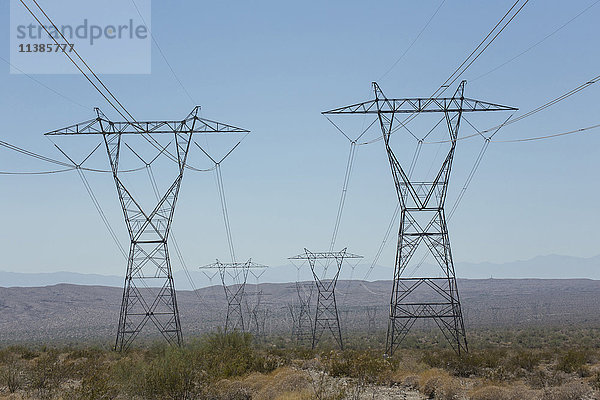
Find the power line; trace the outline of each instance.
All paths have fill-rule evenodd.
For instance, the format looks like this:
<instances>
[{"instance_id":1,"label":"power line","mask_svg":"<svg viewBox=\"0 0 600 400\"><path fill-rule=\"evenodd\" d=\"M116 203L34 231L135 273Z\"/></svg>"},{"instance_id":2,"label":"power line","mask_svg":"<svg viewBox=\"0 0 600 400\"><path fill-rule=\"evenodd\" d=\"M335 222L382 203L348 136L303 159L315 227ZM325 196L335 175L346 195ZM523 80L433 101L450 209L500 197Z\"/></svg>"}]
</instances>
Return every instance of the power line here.
<instances>
[{"instance_id":1,"label":"power line","mask_svg":"<svg viewBox=\"0 0 600 400\"><path fill-rule=\"evenodd\" d=\"M138 125L135 119L132 115L123 105L110 90L80 55L75 48L73 52L95 79L96 83L90 77L82 68L67 52L63 52L75 67L83 74L86 79L117 112L123 118L135 128L139 130L142 137L154 147L161 150L160 145L156 139L150 135L146 135L143 128ZM32 0L37 7L60 36L64 40L66 44L71 45L69 41L58 28L53 21L42 8L36 0ZM49 32L48 28L43 24L37 16L27 5L23 0L19 0L23 5L55 43L59 45L57 38ZM174 162L178 162L177 158L167 150L166 155ZM107 96L98 86L98 83L108 94ZM110 96L119 107L118 108L108 96Z\"/></svg>"},{"instance_id":2,"label":"power line","mask_svg":"<svg viewBox=\"0 0 600 400\"><path fill-rule=\"evenodd\" d=\"M343 183L342 190L335 223L333 232L330 244L329 251L332 251L335 246L337 238L345 204L349 183L351 176L355 159L357 146L355 141L352 141L350 145L350 149Z\"/></svg>"},{"instance_id":3,"label":"power line","mask_svg":"<svg viewBox=\"0 0 600 400\"><path fill-rule=\"evenodd\" d=\"M198 300L202 301L204 300L197 291L197 288L187 267L187 264L183 256L178 243L174 234L171 230L170 237L172 243L173 243L176 254L180 262L187 279L192 289ZM157 201L160 201L160 194L156 180L156 179L152 170L151 164L147 164L146 170Z\"/></svg>"},{"instance_id":4,"label":"power line","mask_svg":"<svg viewBox=\"0 0 600 400\"><path fill-rule=\"evenodd\" d=\"M104 224L113 240L125 259L127 259L128 255L118 239L96 196L95 195L92 188L84 174L80 168L76 168L78 173L87 192Z\"/></svg>"},{"instance_id":5,"label":"power line","mask_svg":"<svg viewBox=\"0 0 600 400\"><path fill-rule=\"evenodd\" d=\"M523 3L486 44L485 44L488 39L510 14L512 11L518 4L520 0L517 0L488 34L450 76L430 97L430 104L433 98L445 92L449 86L450 86L463 75L466 71L483 53L504 30L521 11L530 0L525 0ZM417 117L418 113L415 113L406 118L393 132L394 132Z\"/></svg>"},{"instance_id":6,"label":"power line","mask_svg":"<svg viewBox=\"0 0 600 400\"><path fill-rule=\"evenodd\" d=\"M543 38L513 57L492 69L485 73L471 80L473 82L490 74L510 63L516 59L527 53L554 35L588 11L593 7L600 2L600 0L597 0L582 11L550 33Z\"/></svg>"},{"instance_id":7,"label":"power line","mask_svg":"<svg viewBox=\"0 0 600 400\"><path fill-rule=\"evenodd\" d=\"M423 27L418 34L410 44L396 61L392 65L378 80L383 80L396 66L406 55L419 39L424 32L438 13L441 8L444 4L446 0L442 0L439 5Z\"/></svg>"},{"instance_id":8,"label":"power line","mask_svg":"<svg viewBox=\"0 0 600 400\"><path fill-rule=\"evenodd\" d=\"M234 249L232 233L231 231L227 206L226 201L222 175L220 167L220 163L215 164L215 172L216 182L219 194L221 204L222 212L227 238L230 254L233 263L236 263L235 249Z\"/></svg>"},{"instance_id":9,"label":"power line","mask_svg":"<svg viewBox=\"0 0 600 400\"><path fill-rule=\"evenodd\" d=\"M57 95L74 104L78 106L87 109L89 108L65 95L50 87L34 77L28 74L1 56L0 55L0 60L4 61L8 65L38 84Z\"/></svg>"},{"instance_id":10,"label":"power line","mask_svg":"<svg viewBox=\"0 0 600 400\"><path fill-rule=\"evenodd\" d=\"M17 146L4 141L0 140L0 146L4 147L8 149L33 158L39 159L39 160L69 168L75 167L75 165L67 163L36 153Z\"/></svg>"},{"instance_id":11,"label":"power line","mask_svg":"<svg viewBox=\"0 0 600 400\"><path fill-rule=\"evenodd\" d=\"M373 271L375 266L379 260L391 233L401 208L401 203L397 201L394 211L387 228L382 241L374 257L368 270L363 279L363 280L367 280ZM409 178L413 175L416 164L420 155L423 142L419 141L415 150L411 163L408 174Z\"/></svg>"},{"instance_id":12,"label":"power line","mask_svg":"<svg viewBox=\"0 0 600 400\"><path fill-rule=\"evenodd\" d=\"M481 55L520 12L529 1L530 0L525 0L523 4L516 11L491 39L478 53L470 62L469 60L478 50L487 40L509 15L518 4L520 0L517 0L488 34L454 72L450 76L434 93L431 97L434 97L442 93L460 77Z\"/></svg>"},{"instance_id":13,"label":"power line","mask_svg":"<svg viewBox=\"0 0 600 400\"><path fill-rule=\"evenodd\" d=\"M435 97L440 95L446 91L448 87L461 77L466 71L483 53L495 40L514 19L521 11L530 0L525 0L515 12L511 15L513 11L518 5L521 0L516 0L510 8L476 47L454 71L438 88L429 98L429 100L423 108L432 102ZM420 114L415 112L401 122L399 121L399 126L393 129L392 134L401 129L407 127L405 126ZM380 136L363 144L369 144L377 142L383 139L383 136Z\"/></svg>"},{"instance_id":14,"label":"power line","mask_svg":"<svg viewBox=\"0 0 600 400\"><path fill-rule=\"evenodd\" d=\"M600 81L600 75L599 75L585 82L563 94L545 103L544 104L517 117L512 119L504 124L495 126L470 135L463 136L456 139L457 141L464 140L474 137L483 135L496 130L500 127L510 125L532 116L574 95ZM575 133L580 130L570 131L552 135L541 136L536 138L524 138L511 140L514 142L537 140L558 136L562 136L568 134ZM439 144L448 143L452 140L443 140L439 141L424 142L424 144ZM584 130L593 129L593 127L588 127L586 128L581 128Z\"/></svg>"},{"instance_id":15,"label":"power line","mask_svg":"<svg viewBox=\"0 0 600 400\"><path fill-rule=\"evenodd\" d=\"M586 127L559 133L535 137L516 139L511 140L491 141L493 143L511 143L524 142L535 141L553 138L574 134L583 132L595 129L600 128L600 124L590 126Z\"/></svg>"},{"instance_id":16,"label":"power line","mask_svg":"<svg viewBox=\"0 0 600 400\"><path fill-rule=\"evenodd\" d=\"M74 170L76 169L74 166L73 168L69 168L57 170L39 171L28 172L14 171L0 171L0 175L40 175L57 174L65 172L69 172Z\"/></svg>"},{"instance_id":17,"label":"power line","mask_svg":"<svg viewBox=\"0 0 600 400\"><path fill-rule=\"evenodd\" d=\"M163 59L170 70L173 76L185 93L192 103L193 106L197 104L175 72L173 68L169 62L167 58L154 35L147 25L145 20L140 11L135 1L136 0L131 0L134 6L144 25L149 32L152 39Z\"/></svg>"}]
</instances>

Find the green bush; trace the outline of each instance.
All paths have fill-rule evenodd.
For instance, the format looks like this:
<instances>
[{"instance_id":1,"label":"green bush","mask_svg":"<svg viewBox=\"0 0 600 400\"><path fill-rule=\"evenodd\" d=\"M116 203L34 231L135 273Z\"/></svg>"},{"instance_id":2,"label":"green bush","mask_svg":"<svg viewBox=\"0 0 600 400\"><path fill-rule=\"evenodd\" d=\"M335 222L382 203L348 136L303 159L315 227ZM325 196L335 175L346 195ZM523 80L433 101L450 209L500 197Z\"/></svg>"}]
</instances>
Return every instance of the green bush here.
<instances>
[{"instance_id":1,"label":"green bush","mask_svg":"<svg viewBox=\"0 0 600 400\"><path fill-rule=\"evenodd\" d=\"M568 373L576 372L583 368L586 364L587 356L585 352L576 350L569 350L565 353L559 357L556 367L557 370L562 371Z\"/></svg>"},{"instance_id":2,"label":"green bush","mask_svg":"<svg viewBox=\"0 0 600 400\"><path fill-rule=\"evenodd\" d=\"M519 350L508 359L507 363L507 367L512 370L522 369L528 372L532 372L540 363L541 359L541 355L531 350Z\"/></svg>"},{"instance_id":3,"label":"green bush","mask_svg":"<svg viewBox=\"0 0 600 400\"><path fill-rule=\"evenodd\" d=\"M162 356L156 358L144 369L142 385L142 393L145 399L160 399L183 400L195 398L197 394L201 391L201 372L196 370L193 361L185 351L177 348L168 348Z\"/></svg>"}]
</instances>

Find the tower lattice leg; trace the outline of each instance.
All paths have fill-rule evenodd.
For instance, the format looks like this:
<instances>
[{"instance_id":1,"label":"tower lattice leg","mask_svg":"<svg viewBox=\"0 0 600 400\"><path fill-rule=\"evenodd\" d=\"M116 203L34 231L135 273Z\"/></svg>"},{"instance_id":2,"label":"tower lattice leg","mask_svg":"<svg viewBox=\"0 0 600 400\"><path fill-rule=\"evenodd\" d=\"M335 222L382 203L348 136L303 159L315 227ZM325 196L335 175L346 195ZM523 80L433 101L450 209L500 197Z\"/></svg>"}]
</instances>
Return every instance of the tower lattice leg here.
<instances>
[{"instance_id":1,"label":"tower lattice leg","mask_svg":"<svg viewBox=\"0 0 600 400\"><path fill-rule=\"evenodd\" d=\"M185 166L185 162L191 140L191 134L175 133L179 167L179 174L151 212L143 209L120 179L118 167L121 141L121 133L104 133L104 139L119 197L130 237L130 248L115 348L120 351L126 350L149 322L155 326L168 343L181 346L183 340L168 248L168 237Z\"/></svg>"}]
</instances>

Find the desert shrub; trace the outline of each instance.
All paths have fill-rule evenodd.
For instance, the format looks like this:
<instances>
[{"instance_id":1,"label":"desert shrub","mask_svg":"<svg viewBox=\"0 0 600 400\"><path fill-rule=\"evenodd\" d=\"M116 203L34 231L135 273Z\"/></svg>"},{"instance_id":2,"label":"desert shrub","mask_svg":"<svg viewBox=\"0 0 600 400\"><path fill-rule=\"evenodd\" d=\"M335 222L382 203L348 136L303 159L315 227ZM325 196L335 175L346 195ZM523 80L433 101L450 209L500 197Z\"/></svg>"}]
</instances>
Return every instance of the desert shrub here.
<instances>
[{"instance_id":1,"label":"desert shrub","mask_svg":"<svg viewBox=\"0 0 600 400\"><path fill-rule=\"evenodd\" d=\"M402 381L402 385L408 388L413 389L417 389L419 384L419 377L418 375L410 374L411 375L406 375Z\"/></svg>"},{"instance_id":2,"label":"desert shrub","mask_svg":"<svg viewBox=\"0 0 600 400\"><path fill-rule=\"evenodd\" d=\"M253 394L255 398L267 400L272 400L292 397L308 393L312 387L307 373L289 368L281 368L268 375L256 374L252 374L244 379L244 383L253 389Z\"/></svg>"},{"instance_id":3,"label":"desert shrub","mask_svg":"<svg viewBox=\"0 0 600 400\"><path fill-rule=\"evenodd\" d=\"M214 389L211 392L210 398L216 400L252 400L252 395L250 389L241 382L237 381L231 381L224 379L216 384Z\"/></svg>"},{"instance_id":4,"label":"desert shrub","mask_svg":"<svg viewBox=\"0 0 600 400\"><path fill-rule=\"evenodd\" d=\"M507 387L501 386L485 386L474 389L468 397L471 400L539 400L539 392L530 389L522 385L512 385Z\"/></svg>"},{"instance_id":5,"label":"desert shrub","mask_svg":"<svg viewBox=\"0 0 600 400\"><path fill-rule=\"evenodd\" d=\"M568 373L576 372L582 369L586 365L587 356L585 352L571 349L559 357L556 367L557 370L562 371Z\"/></svg>"},{"instance_id":6,"label":"desert shrub","mask_svg":"<svg viewBox=\"0 0 600 400\"><path fill-rule=\"evenodd\" d=\"M539 353L529 350L520 350L513 354L507 361L507 367L512 370L516 370L520 369L524 370L528 372L532 372L539 364L541 360L541 356Z\"/></svg>"},{"instance_id":7,"label":"desert shrub","mask_svg":"<svg viewBox=\"0 0 600 400\"><path fill-rule=\"evenodd\" d=\"M597 371L590 379L590 386L596 390L600 390L600 371Z\"/></svg>"},{"instance_id":8,"label":"desert shrub","mask_svg":"<svg viewBox=\"0 0 600 400\"><path fill-rule=\"evenodd\" d=\"M186 350L197 366L206 371L207 375L215 380L239 376L255 371L264 373L274 371L279 365L279 359L266 357L257 353L252 345L252 336L249 334L234 332L226 334L217 333L196 341L189 346Z\"/></svg>"},{"instance_id":9,"label":"desert shrub","mask_svg":"<svg viewBox=\"0 0 600 400\"><path fill-rule=\"evenodd\" d=\"M163 355L155 358L144 370L142 385L142 391L144 398L151 399L161 399L184 400L189 399L194 397L200 389L200 385L198 383L199 377L193 362L182 349L170 347L166 350Z\"/></svg>"},{"instance_id":10,"label":"desert shrub","mask_svg":"<svg viewBox=\"0 0 600 400\"><path fill-rule=\"evenodd\" d=\"M123 390L113 378L109 372L109 369L99 363L88 363L86 367L82 374L79 385L66 391L66 398L74 400L89 400L112 399L116 398Z\"/></svg>"},{"instance_id":11,"label":"desert shrub","mask_svg":"<svg viewBox=\"0 0 600 400\"><path fill-rule=\"evenodd\" d=\"M341 400L346 398L347 394L345 388L337 381L331 378L324 372L320 371L309 374L310 381L314 400Z\"/></svg>"},{"instance_id":12,"label":"desert shrub","mask_svg":"<svg viewBox=\"0 0 600 400\"><path fill-rule=\"evenodd\" d=\"M36 393L39 398L50 398L52 394L68 376L68 372L61 365L58 351L54 350L48 350L35 359L33 365L28 373L30 382L30 386Z\"/></svg>"},{"instance_id":13,"label":"desert shrub","mask_svg":"<svg viewBox=\"0 0 600 400\"><path fill-rule=\"evenodd\" d=\"M506 352L503 350L495 350L492 349L458 355L452 351L445 351L425 352L423 356L423 362L435 368L442 368L447 370L455 375L463 377L468 377L473 375L477 376L481 376L485 375L486 369L490 369L497 368L501 363Z\"/></svg>"},{"instance_id":14,"label":"desert shrub","mask_svg":"<svg viewBox=\"0 0 600 400\"><path fill-rule=\"evenodd\" d=\"M527 377L527 382L532 388L540 389L548 387L560 386L564 383L567 377L564 372L554 370L550 371L543 368L538 368Z\"/></svg>"},{"instance_id":15,"label":"desert shrub","mask_svg":"<svg viewBox=\"0 0 600 400\"><path fill-rule=\"evenodd\" d=\"M67 354L66 358L71 360L84 359L98 359L106 355L106 352L101 349L97 347L85 347L79 348L74 349Z\"/></svg>"},{"instance_id":16,"label":"desert shrub","mask_svg":"<svg viewBox=\"0 0 600 400\"><path fill-rule=\"evenodd\" d=\"M581 382L574 382L557 387L548 388L544 390L541 400L581 400L585 398L591 394L591 390L588 386Z\"/></svg>"},{"instance_id":17,"label":"desert shrub","mask_svg":"<svg viewBox=\"0 0 600 400\"><path fill-rule=\"evenodd\" d=\"M3 357L3 364L0 368L0 383L6 386L10 393L14 393L23 386L25 378L24 373L24 363L13 353Z\"/></svg>"},{"instance_id":18,"label":"desert shrub","mask_svg":"<svg viewBox=\"0 0 600 400\"><path fill-rule=\"evenodd\" d=\"M485 386L474 391L469 397L469 399L474 400L511 400L512 398L511 393L509 389L503 387L493 386Z\"/></svg>"},{"instance_id":19,"label":"desert shrub","mask_svg":"<svg viewBox=\"0 0 600 400\"><path fill-rule=\"evenodd\" d=\"M36 358L40 355L40 352L30 348L22 345L16 346L10 346L2 350L1 354L13 354L24 360L32 360Z\"/></svg>"},{"instance_id":20,"label":"desert shrub","mask_svg":"<svg viewBox=\"0 0 600 400\"><path fill-rule=\"evenodd\" d=\"M381 382L386 375L391 370L391 366L389 362L380 356L375 356L363 351L346 351L342 352L332 352L323 356L323 362L326 372L333 377L347 377L359 379L366 383L372 383Z\"/></svg>"},{"instance_id":21,"label":"desert shrub","mask_svg":"<svg viewBox=\"0 0 600 400\"><path fill-rule=\"evenodd\" d=\"M419 391L430 398L449 400L459 398L462 391L459 382L448 374L447 372L439 369L431 369L421 373L419 383Z\"/></svg>"}]
</instances>

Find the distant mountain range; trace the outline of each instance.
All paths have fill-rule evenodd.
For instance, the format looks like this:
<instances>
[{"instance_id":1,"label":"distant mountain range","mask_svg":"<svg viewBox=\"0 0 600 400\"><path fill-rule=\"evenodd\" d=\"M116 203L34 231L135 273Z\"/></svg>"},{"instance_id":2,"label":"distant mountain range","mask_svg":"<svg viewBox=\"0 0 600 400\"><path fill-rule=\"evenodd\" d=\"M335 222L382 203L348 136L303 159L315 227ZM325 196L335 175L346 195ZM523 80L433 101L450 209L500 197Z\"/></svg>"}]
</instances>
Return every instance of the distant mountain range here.
<instances>
[{"instance_id":1,"label":"distant mountain range","mask_svg":"<svg viewBox=\"0 0 600 400\"><path fill-rule=\"evenodd\" d=\"M534 257L534 259L504 263L470 263L462 262L456 264L456 273L459 278L475 279L485 279L489 278L508 279L536 278L543 279L566 279L583 278L600 280L600 256L585 258L556 255ZM123 283L123 277L111 275L90 274L69 272L31 273L5 272L0 271L0 287L38 287L64 283L80 285L92 285L122 287ZM309 269L305 267L299 271L291 265L268 268L260 277L260 282L279 283L308 280L312 279ZM177 290L188 290L220 284L218 276L208 277L199 270L190 270L191 282L183 271L178 271L174 273ZM340 279L373 281L390 279L393 273L392 268L376 265L367 277L370 265L362 264L356 267L354 271L345 270L342 274ZM426 264L420 269L424 271L436 271L437 267ZM256 283L256 278L251 275L248 280L249 283Z\"/></svg>"},{"instance_id":2,"label":"distant mountain range","mask_svg":"<svg viewBox=\"0 0 600 400\"><path fill-rule=\"evenodd\" d=\"M545 328L574 326L579 327L600 327L598 308L600 296L600 281L585 279L459 279L458 283L465 322L468 328L512 328L541 327ZM61 284L43 287L24 287L0 288L0 345L27 341L75 343L92 340L109 342L113 339L119 315L122 289L117 287L91 286ZM341 323L344 331L367 332L384 332L386 328L392 282L388 280L371 282L355 281L340 281L336 290ZM252 330L256 325L253 316L262 320L264 332L286 334L291 332L292 320L289 309L298 302L295 285L287 283L266 283L259 286L248 285L246 301L254 308L260 298L260 307L255 314L248 311L249 307L244 306L245 320ZM202 332L213 331L223 325L227 302L220 285L192 291L178 290L177 297L184 336L191 337ZM157 338L157 331L150 326L144 333Z\"/></svg>"}]
</instances>

